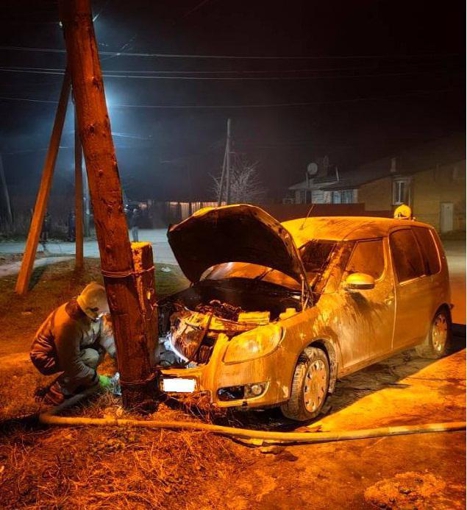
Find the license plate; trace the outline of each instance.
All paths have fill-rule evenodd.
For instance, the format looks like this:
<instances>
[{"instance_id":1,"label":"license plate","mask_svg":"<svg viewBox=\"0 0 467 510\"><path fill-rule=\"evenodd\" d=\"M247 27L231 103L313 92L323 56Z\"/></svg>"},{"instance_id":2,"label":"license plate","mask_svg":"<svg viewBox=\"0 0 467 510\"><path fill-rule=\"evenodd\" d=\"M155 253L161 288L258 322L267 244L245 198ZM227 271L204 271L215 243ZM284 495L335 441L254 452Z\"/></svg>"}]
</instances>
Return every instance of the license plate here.
<instances>
[{"instance_id":1,"label":"license plate","mask_svg":"<svg viewBox=\"0 0 467 510\"><path fill-rule=\"evenodd\" d=\"M167 392L171 392L190 393L194 392L196 387L196 383L195 379L171 378L166 378L168 379L163 379L162 383L162 387L163 391Z\"/></svg>"}]
</instances>

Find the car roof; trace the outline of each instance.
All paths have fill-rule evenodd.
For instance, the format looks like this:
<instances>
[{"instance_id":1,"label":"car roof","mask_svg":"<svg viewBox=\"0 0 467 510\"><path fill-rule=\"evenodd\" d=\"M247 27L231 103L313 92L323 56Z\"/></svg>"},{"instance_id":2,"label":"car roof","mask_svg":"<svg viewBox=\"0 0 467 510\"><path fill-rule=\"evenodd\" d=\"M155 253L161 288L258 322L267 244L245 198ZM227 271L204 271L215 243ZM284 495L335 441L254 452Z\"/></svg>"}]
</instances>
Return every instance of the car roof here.
<instances>
[{"instance_id":1,"label":"car roof","mask_svg":"<svg viewBox=\"0 0 467 510\"><path fill-rule=\"evenodd\" d=\"M333 217L316 217L302 218L283 222L282 224L291 234L296 244L299 248L312 239L328 240L332 240L336 241L343 240L347 241L361 239L376 238L386 236L393 229L397 227L418 226L431 228L429 225L412 220L375 217L345 217L335 216Z\"/></svg>"}]
</instances>

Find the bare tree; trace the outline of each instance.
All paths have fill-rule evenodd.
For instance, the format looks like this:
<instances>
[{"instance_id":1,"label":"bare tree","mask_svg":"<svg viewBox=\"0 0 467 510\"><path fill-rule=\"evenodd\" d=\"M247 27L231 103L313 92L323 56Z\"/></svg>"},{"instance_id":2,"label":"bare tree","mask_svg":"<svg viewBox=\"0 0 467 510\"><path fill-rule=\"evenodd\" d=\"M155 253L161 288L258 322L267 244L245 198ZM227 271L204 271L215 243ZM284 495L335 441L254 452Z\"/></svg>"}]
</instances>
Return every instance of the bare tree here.
<instances>
[{"instance_id":1,"label":"bare tree","mask_svg":"<svg viewBox=\"0 0 467 510\"><path fill-rule=\"evenodd\" d=\"M233 152L233 163L228 174L230 177L230 203L257 203L262 201L265 197L267 192L262 183L259 177L257 169L260 162L250 163L243 157ZM214 183L212 189L216 197L219 198L221 191L221 176L218 177L212 176ZM221 201L226 203L227 197L226 184L222 188L222 194Z\"/></svg>"}]
</instances>

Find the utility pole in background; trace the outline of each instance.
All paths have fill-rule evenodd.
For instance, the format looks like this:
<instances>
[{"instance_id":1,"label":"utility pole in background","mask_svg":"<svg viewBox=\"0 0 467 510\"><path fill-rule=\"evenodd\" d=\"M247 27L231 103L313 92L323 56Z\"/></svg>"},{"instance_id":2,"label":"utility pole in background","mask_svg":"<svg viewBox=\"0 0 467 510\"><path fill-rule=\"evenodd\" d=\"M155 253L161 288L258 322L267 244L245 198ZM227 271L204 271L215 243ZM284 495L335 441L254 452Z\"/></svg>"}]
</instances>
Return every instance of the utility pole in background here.
<instances>
[{"instance_id":1,"label":"utility pole in background","mask_svg":"<svg viewBox=\"0 0 467 510\"><path fill-rule=\"evenodd\" d=\"M226 152L226 204L228 205L230 204L231 184L231 157L230 159L231 153L231 119L229 118L227 122L227 129Z\"/></svg>"},{"instance_id":2,"label":"utility pole in background","mask_svg":"<svg viewBox=\"0 0 467 510\"><path fill-rule=\"evenodd\" d=\"M83 183L82 160L82 148L79 133L76 110L75 106L74 113L74 121L75 165L75 251L76 256L75 263L76 270L82 270L84 266L84 242L83 229L84 225L83 210Z\"/></svg>"},{"instance_id":3,"label":"utility pole in background","mask_svg":"<svg viewBox=\"0 0 467 510\"><path fill-rule=\"evenodd\" d=\"M222 204L224 184L226 188L226 204L230 204L230 195L231 173L230 168L231 134L231 119L229 118L227 122L227 127L226 146L225 150L221 176L220 187L218 199L218 207Z\"/></svg>"},{"instance_id":4,"label":"utility pole in background","mask_svg":"<svg viewBox=\"0 0 467 510\"><path fill-rule=\"evenodd\" d=\"M3 164L3 160L1 154L0 155L0 181L3 192L4 201L7 214L7 219L10 224L12 223L12 214L10 200L9 193L4 173Z\"/></svg>"},{"instance_id":5,"label":"utility pole in background","mask_svg":"<svg viewBox=\"0 0 467 510\"><path fill-rule=\"evenodd\" d=\"M123 404L125 408L153 406L158 393L158 382L155 367L156 348L158 344L156 298L154 284L154 268L151 243L135 243L134 254L130 244L119 175L104 92L104 87L92 19L90 0L59 0L60 19L64 29L67 54L75 101L79 132L85 159L103 275L112 317L117 350L118 367L121 378Z\"/></svg>"}]
</instances>

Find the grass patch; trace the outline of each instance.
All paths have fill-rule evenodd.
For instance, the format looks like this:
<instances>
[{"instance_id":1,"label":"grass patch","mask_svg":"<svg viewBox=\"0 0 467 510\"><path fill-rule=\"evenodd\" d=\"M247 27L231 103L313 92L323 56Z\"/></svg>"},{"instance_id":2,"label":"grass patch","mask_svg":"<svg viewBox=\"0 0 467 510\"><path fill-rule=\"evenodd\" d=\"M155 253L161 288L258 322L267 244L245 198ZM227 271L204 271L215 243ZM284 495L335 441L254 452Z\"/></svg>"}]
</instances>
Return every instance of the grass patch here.
<instances>
[{"instance_id":1,"label":"grass patch","mask_svg":"<svg viewBox=\"0 0 467 510\"><path fill-rule=\"evenodd\" d=\"M37 422L41 404L34 400L34 389L54 379L41 376L29 362L28 351L35 331L52 309L79 293L86 284L93 280L102 282L99 259L86 259L84 271L74 271L74 261L64 261L41 268L41 274L35 273L34 286L24 298L15 293L16 275L0 279L0 310L5 311L0 318L0 355L2 366L0 373L0 509L90 509L143 509L166 508L185 510L225 507L223 486L240 477L247 463L253 463L256 453L228 439L203 432L179 431L125 427L46 427ZM71 410L66 414L90 417L114 416L143 419L122 410L120 398L107 394L98 397L85 405ZM178 267L165 264L156 269L156 292L160 298L186 287L187 282ZM201 416L185 412L183 406L175 406L161 402L156 413L146 419L169 420L199 420ZM112 360L107 359L99 371L108 373L115 369Z\"/></svg>"}]
</instances>

